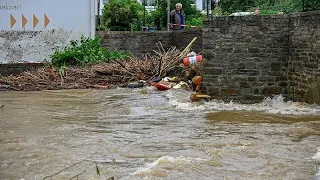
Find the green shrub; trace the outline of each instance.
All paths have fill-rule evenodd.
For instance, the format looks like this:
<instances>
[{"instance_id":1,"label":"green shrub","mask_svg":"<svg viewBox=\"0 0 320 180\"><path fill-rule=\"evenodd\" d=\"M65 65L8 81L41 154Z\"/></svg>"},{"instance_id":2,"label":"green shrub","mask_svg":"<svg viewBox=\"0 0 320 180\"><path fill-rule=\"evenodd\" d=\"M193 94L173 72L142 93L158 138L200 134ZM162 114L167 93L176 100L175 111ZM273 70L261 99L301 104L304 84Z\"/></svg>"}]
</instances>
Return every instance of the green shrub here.
<instances>
[{"instance_id":1,"label":"green shrub","mask_svg":"<svg viewBox=\"0 0 320 180\"><path fill-rule=\"evenodd\" d=\"M195 26L203 26L203 19L205 18L201 17L193 17L195 18L191 18L191 19L186 21L187 26L188 25Z\"/></svg>"},{"instance_id":2,"label":"green shrub","mask_svg":"<svg viewBox=\"0 0 320 180\"><path fill-rule=\"evenodd\" d=\"M70 45L61 49L56 47L54 54L51 56L52 60L52 64L58 68L68 66L80 66L97 63L106 62L111 60L124 59L124 60L129 58L130 54L126 52L117 50L113 51L107 50L102 47L100 42L101 40L98 36L93 39L82 36L80 40L74 40L70 41Z\"/></svg>"},{"instance_id":3,"label":"green shrub","mask_svg":"<svg viewBox=\"0 0 320 180\"><path fill-rule=\"evenodd\" d=\"M213 15L216 16L222 16L223 14L222 15L222 10L220 6L216 6L213 11Z\"/></svg>"}]
</instances>

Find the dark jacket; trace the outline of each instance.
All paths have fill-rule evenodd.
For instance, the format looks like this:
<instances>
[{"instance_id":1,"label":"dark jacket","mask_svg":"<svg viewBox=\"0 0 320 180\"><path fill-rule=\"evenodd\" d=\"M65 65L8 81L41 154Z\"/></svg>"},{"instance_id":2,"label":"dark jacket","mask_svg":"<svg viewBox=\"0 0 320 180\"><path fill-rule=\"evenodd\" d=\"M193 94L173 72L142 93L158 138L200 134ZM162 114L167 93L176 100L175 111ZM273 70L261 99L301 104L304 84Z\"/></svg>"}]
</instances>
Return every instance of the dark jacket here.
<instances>
[{"instance_id":1,"label":"dark jacket","mask_svg":"<svg viewBox=\"0 0 320 180\"><path fill-rule=\"evenodd\" d=\"M182 11L181 9L179 14L179 12L175 11L177 10L172 10L170 13L170 21L172 24L176 24L177 25L173 25L173 27L175 30L179 30L184 28L184 27L180 25L184 25L185 25L185 19L186 17L183 10ZM183 21L182 24L180 22L180 14L180 12L182 15L183 17Z\"/></svg>"}]
</instances>

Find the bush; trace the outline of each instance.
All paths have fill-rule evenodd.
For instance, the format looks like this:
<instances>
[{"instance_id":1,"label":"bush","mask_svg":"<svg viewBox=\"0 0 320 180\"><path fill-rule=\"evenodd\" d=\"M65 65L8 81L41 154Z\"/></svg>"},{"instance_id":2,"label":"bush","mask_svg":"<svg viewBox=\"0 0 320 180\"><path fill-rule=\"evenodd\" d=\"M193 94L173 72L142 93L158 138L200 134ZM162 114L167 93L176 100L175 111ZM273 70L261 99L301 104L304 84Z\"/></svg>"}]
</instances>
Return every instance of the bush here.
<instances>
[{"instance_id":1,"label":"bush","mask_svg":"<svg viewBox=\"0 0 320 180\"><path fill-rule=\"evenodd\" d=\"M117 50L111 51L105 49L101 47L100 38L96 37L93 39L82 36L80 40L72 40L69 46L62 48L63 49L56 48L54 54L51 56L52 60L52 64L58 68L68 66L81 66L89 64L99 63L108 61L112 60L123 59L127 59L131 55L126 52Z\"/></svg>"},{"instance_id":2,"label":"bush","mask_svg":"<svg viewBox=\"0 0 320 180\"><path fill-rule=\"evenodd\" d=\"M216 16L222 16L222 10L220 6L216 6L213 11L213 15Z\"/></svg>"},{"instance_id":3,"label":"bush","mask_svg":"<svg viewBox=\"0 0 320 180\"><path fill-rule=\"evenodd\" d=\"M193 17L195 18L191 18L191 19L186 21L187 26L188 25L197 26L203 26L203 19L205 18L201 17Z\"/></svg>"}]
</instances>

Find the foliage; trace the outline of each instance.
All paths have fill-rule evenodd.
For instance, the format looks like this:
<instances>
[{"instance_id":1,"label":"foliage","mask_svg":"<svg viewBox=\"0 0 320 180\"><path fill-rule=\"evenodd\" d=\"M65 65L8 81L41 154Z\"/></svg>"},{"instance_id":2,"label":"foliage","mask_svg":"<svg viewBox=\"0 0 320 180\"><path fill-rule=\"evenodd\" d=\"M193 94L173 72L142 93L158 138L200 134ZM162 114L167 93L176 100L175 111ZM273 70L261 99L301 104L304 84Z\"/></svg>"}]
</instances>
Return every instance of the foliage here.
<instances>
[{"instance_id":1,"label":"foliage","mask_svg":"<svg viewBox=\"0 0 320 180\"><path fill-rule=\"evenodd\" d=\"M279 14L279 11L273 10L260 10L260 14L263 15L272 15Z\"/></svg>"},{"instance_id":2,"label":"foliage","mask_svg":"<svg viewBox=\"0 0 320 180\"><path fill-rule=\"evenodd\" d=\"M221 0L221 2L219 2L219 6L221 7L223 15L224 14L230 14L234 12L240 12L247 11L247 9L248 9L255 6L255 4L254 0Z\"/></svg>"},{"instance_id":3,"label":"foliage","mask_svg":"<svg viewBox=\"0 0 320 180\"><path fill-rule=\"evenodd\" d=\"M143 6L135 0L110 0L105 3L102 15L102 23L106 25L110 30L120 31L141 30L144 12L144 6Z\"/></svg>"},{"instance_id":4,"label":"foliage","mask_svg":"<svg viewBox=\"0 0 320 180\"><path fill-rule=\"evenodd\" d=\"M220 6L216 6L213 11L213 15L216 16L221 16L222 14L222 8Z\"/></svg>"},{"instance_id":5,"label":"foliage","mask_svg":"<svg viewBox=\"0 0 320 180\"><path fill-rule=\"evenodd\" d=\"M103 31L107 30L107 26L103 24L99 25L97 25L96 28L97 31Z\"/></svg>"},{"instance_id":6,"label":"foliage","mask_svg":"<svg viewBox=\"0 0 320 180\"><path fill-rule=\"evenodd\" d=\"M201 11L197 10L196 7L192 7L190 1L191 0L170 0L170 10L176 9L175 8L176 3L181 3L182 5L182 9L184 12L186 16L186 21L188 22L192 22L196 20L190 20L194 18L196 19L202 17ZM163 1L158 1L156 12L151 14L152 18L156 20L155 23L156 27L158 27L158 29L165 27L167 27L167 1L161 0ZM195 24L191 24L189 25L193 25Z\"/></svg>"},{"instance_id":7,"label":"foliage","mask_svg":"<svg viewBox=\"0 0 320 180\"><path fill-rule=\"evenodd\" d=\"M255 7L259 7L261 14L275 14L279 12L288 13L298 12L303 10L307 11L314 10L320 10L320 1L318 0L221 0L219 4L222 10L223 14L228 14L239 11L246 11L254 9Z\"/></svg>"},{"instance_id":8,"label":"foliage","mask_svg":"<svg viewBox=\"0 0 320 180\"><path fill-rule=\"evenodd\" d=\"M159 10L157 9L153 11L152 11L148 16L146 20L147 22L147 26L157 27L155 28L157 29L161 29L161 13L163 13Z\"/></svg>"},{"instance_id":9,"label":"foliage","mask_svg":"<svg viewBox=\"0 0 320 180\"><path fill-rule=\"evenodd\" d=\"M119 60L129 60L129 59L131 56L132 55L128 52L121 50L115 49L117 50L110 51L112 50L107 50L105 51L106 61Z\"/></svg>"},{"instance_id":10,"label":"foliage","mask_svg":"<svg viewBox=\"0 0 320 180\"><path fill-rule=\"evenodd\" d=\"M191 19L186 21L186 24L194 26L203 26L203 19L205 18L201 17L193 17L195 18L191 18Z\"/></svg>"},{"instance_id":11,"label":"foliage","mask_svg":"<svg viewBox=\"0 0 320 180\"><path fill-rule=\"evenodd\" d=\"M74 40L70 41L70 45L61 49L56 48L54 54L51 56L52 60L52 64L60 69L66 66L80 66L88 64L99 63L112 60L123 59L128 59L129 53L117 50L113 51L105 50L107 49L102 48L100 42L101 40L98 36L93 39L82 36L80 40Z\"/></svg>"},{"instance_id":12,"label":"foliage","mask_svg":"<svg viewBox=\"0 0 320 180\"><path fill-rule=\"evenodd\" d=\"M269 4L263 4L259 5L266 8L262 8L265 9L286 13L288 13L297 12L302 10L302 0L279 0L277 1L273 0L273 2L269 2Z\"/></svg>"},{"instance_id":13,"label":"foliage","mask_svg":"<svg viewBox=\"0 0 320 180\"><path fill-rule=\"evenodd\" d=\"M305 11L320 10L320 1L318 0L304 0L304 9Z\"/></svg>"}]
</instances>

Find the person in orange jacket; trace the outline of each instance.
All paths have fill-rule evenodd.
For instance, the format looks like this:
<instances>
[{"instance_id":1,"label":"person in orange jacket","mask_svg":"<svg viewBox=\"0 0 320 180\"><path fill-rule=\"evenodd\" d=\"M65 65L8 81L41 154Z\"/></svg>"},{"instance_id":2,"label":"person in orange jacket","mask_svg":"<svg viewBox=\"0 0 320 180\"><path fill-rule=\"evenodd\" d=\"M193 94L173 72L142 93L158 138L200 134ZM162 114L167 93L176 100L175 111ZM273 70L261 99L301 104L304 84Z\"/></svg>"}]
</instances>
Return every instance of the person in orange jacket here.
<instances>
[{"instance_id":1,"label":"person in orange jacket","mask_svg":"<svg viewBox=\"0 0 320 180\"><path fill-rule=\"evenodd\" d=\"M192 79L191 83L193 91L198 92L196 93L200 93L201 88L202 84L202 77L198 75L196 77L195 75Z\"/></svg>"},{"instance_id":2,"label":"person in orange jacket","mask_svg":"<svg viewBox=\"0 0 320 180\"><path fill-rule=\"evenodd\" d=\"M196 68L196 66L194 65L192 65L189 70L190 71L187 71L186 75L187 79L190 83L193 91L197 92L201 92L200 91L202 84L202 77L199 72Z\"/></svg>"}]
</instances>

